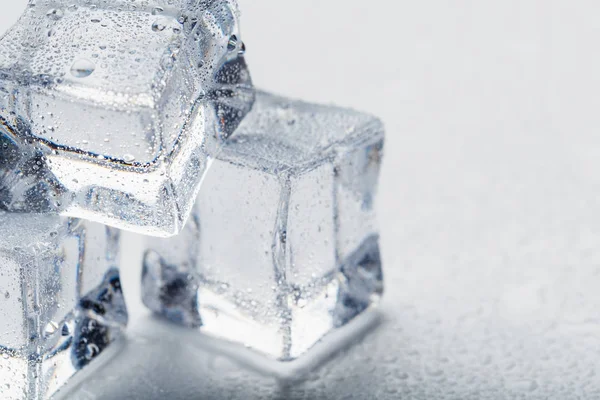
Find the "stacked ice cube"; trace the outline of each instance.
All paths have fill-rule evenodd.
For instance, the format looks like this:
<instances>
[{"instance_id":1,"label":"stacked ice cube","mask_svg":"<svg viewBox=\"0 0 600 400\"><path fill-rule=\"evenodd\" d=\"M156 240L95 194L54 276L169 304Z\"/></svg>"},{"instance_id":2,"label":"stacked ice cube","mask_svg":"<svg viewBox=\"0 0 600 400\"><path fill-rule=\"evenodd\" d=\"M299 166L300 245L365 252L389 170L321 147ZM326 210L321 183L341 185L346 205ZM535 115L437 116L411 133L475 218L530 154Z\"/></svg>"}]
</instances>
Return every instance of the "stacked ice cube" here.
<instances>
[{"instance_id":1,"label":"stacked ice cube","mask_svg":"<svg viewBox=\"0 0 600 400\"><path fill-rule=\"evenodd\" d=\"M0 41L0 315L4 324L0 334L0 397L8 399L49 399L83 370L88 371L99 355L114 346L126 326L127 314L118 275L119 228L142 233L148 237L143 266L143 300L149 308L177 323L248 346L284 361L298 357L326 335L377 303L382 291L382 273L373 205L383 148L383 131L378 119L348 110L308 104L254 91L244 59L245 48L238 29L238 8L234 0L32 0L18 23Z\"/></svg>"},{"instance_id":2,"label":"stacked ice cube","mask_svg":"<svg viewBox=\"0 0 600 400\"><path fill-rule=\"evenodd\" d=\"M341 326L374 303L382 293L382 274L373 206L383 147L383 130L378 120L366 115L343 109L313 105L258 92L254 107L212 165L197 199L190 219L181 234L169 239L149 239L144 259L143 300L148 307L172 320L217 336L245 344L282 360L294 359L307 350L329 331Z\"/></svg>"},{"instance_id":3,"label":"stacked ice cube","mask_svg":"<svg viewBox=\"0 0 600 400\"><path fill-rule=\"evenodd\" d=\"M0 203L9 211L50 211L97 221L119 228L165 236L177 233L186 219L209 161L251 106L253 99L250 78L241 54L244 50L237 27L237 9L232 1L165 0L149 2L145 0L109 1L33 0L22 17L0 42L0 119L2 123L3 152L28 153L24 156L12 157L3 169L6 176L0 185ZM19 174L32 157L37 157L39 179Z\"/></svg>"},{"instance_id":4,"label":"stacked ice cube","mask_svg":"<svg viewBox=\"0 0 600 400\"><path fill-rule=\"evenodd\" d=\"M119 228L164 236L177 233L190 213L199 185L212 158L252 105L254 96L237 27L237 7L233 1L72 1L31 1L21 19L0 41L0 313L4 327L0 332L0 394L1 399L48 398L119 337L128 319L118 274Z\"/></svg>"}]
</instances>

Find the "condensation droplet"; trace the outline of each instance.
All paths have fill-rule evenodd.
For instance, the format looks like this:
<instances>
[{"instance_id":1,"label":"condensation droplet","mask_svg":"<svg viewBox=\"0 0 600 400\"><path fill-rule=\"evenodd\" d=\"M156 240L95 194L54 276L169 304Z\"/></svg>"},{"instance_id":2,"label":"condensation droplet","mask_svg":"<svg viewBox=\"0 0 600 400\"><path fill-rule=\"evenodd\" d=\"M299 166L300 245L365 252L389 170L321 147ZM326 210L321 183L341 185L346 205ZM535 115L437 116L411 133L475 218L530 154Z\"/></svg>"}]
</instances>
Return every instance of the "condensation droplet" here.
<instances>
[{"instance_id":1,"label":"condensation droplet","mask_svg":"<svg viewBox=\"0 0 600 400\"><path fill-rule=\"evenodd\" d=\"M166 18L158 18L152 25L152 30L155 32L160 32L165 30L167 26L168 22L164 19Z\"/></svg>"},{"instance_id":2,"label":"condensation droplet","mask_svg":"<svg viewBox=\"0 0 600 400\"><path fill-rule=\"evenodd\" d=\"M227 45L227 50L230 51L234 51L237 47L237 45L238 39L236 35L231 35L231 36Z\"/></svg>"},{"instance_id":3,"label":"condensation droplet","mask_svg":"<svg viewBox=\"0 0 600 400\"><path fill-rule=\"evenodd\" d=\"M152 30L155 32L163 31L166 27L166 26L161 24L158 22L154 22L152 26Z\"/></svg>"},{"instance_id":4,"label":"condensation droplet","mask_svg":"<svg viewBox=\"0 0 600 400\"><path fill-rule=\"evenodd\" d=\"M62 18L64 14L62 10L60 9L50 9L46 14L47 17L53 20L58 20Z\"/></svg>"},{"instance_id":5,"label":"condensation droplet","mask_svg":"<svg viewBox=\"0 0 600 400\"><path fill-rule=\"evenodd\" d=\"M80 78L84 78L90 76L94 71L96 67L92 61L85 59L78 59L73 63L71 67L70 72L74 77Z\"/></svg>"},{"instance_id":6,"label":"condensation droplet","mask_svg":"<svg viewBox=\"0 0 600 400\"><path fill-rule=\"evenodd\" d=\"M134 161L135 160L135 156L131 154L126 154L123 156L123 160L128 163L130 163Z\"/></svg>"}]
</instances>

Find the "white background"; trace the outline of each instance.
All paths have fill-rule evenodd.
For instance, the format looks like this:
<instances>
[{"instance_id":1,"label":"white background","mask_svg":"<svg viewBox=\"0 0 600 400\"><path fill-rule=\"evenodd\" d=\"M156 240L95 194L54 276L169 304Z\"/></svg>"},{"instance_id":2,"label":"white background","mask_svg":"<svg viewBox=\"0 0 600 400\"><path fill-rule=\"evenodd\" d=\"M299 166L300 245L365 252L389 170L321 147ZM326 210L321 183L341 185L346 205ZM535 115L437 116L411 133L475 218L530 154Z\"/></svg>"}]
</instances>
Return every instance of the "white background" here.
<instances>
[{"instance_id":1,"label":"white background","mask_svg":"<svg viewBox=\"0 0 600 400\"><path fill-rule=\"evenodd\" d=\"M254 82L258 87L316 102L330 102L370 112L382 118L387 128L386 156L378 203L387 286L383 324L337 356L303 383L288 386L215 351L195 349L149 319L139 306L135 285L139 276L138 263L128 257L123 268L133 316L131 337L123 352L73 396L85 399L257 399L262 398L297 399L600 399L600 91L600 8L595 1L521 0L484 1L304 0L239 0L243 11L242 26ZM14 22L26 2L3 0L1 27Z\"/></svg>"}]
</instances>

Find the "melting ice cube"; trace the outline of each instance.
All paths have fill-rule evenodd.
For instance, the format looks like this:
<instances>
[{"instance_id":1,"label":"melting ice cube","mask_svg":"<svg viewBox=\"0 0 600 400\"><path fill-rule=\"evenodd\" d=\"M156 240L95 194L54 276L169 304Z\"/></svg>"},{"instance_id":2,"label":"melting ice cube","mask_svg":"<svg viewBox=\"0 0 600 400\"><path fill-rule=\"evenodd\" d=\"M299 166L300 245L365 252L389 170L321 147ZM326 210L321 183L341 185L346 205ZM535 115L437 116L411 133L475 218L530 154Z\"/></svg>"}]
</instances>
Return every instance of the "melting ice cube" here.
<instances>
[{"instance_id":1,"label":"melting ice cube","mask_svg":"<svg viewBox=\"0 0 600 400\"><path fill-rule=\"evenodd\" d=\"M117 259L119 251L119 234L116 229L76 219L42 214L21 214L0 212L0 320L2 324L0 331L0 398L9 400L48 399L57 393L72 378L94 369L93 361L101 354L114 347L127 322L127 313L121 288Z\"/></svg>"},{"instance_id":2,"label":"melting ice cube","mask_svg":"<svg viewBox=\"0 0 600 400\"><path fill-rule=\"evenodd\" d=\"M149 238L144 264L143 283L143 300L149 308L181 324L201 328L204 332L244 344L283 360L295 359L329 332L345 324L377 302L383 291L381 261L373 206L382 156L384 135L381 123L375 118L354 111L293 101L259 92L255 105L211 168L201 189L191 218L180 236L167 239Z\"/></svg>"},{"instance_id":3,"label":"melting ice cube","mask_svg":"<svg viewBox=\"0 0 600 400\"><path fill-rule=\"evenodd\" d=\"M254 95L243 55L245 48L238 29L238 11L234 0L82 1L37 0L31 2L21 18L0 41L0 210L20 211L52 210L71 217L79 217L121 228L159 236L167 236L179 232L189 214L201 180L211 159L251 107Z\"/></svg>"}]
</instances>

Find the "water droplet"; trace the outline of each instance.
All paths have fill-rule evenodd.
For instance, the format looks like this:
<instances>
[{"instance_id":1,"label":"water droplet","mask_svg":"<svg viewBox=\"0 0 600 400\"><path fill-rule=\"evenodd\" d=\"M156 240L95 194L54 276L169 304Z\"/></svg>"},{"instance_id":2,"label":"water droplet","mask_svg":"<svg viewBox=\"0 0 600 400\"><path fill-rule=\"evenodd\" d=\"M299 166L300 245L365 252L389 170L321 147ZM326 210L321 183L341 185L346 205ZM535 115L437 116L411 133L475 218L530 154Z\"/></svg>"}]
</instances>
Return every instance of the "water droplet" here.
<instances>
[{"instance_id":1,"label":"water droplet","mask_svg":"<svg viewBox=\"0 0 600 400\"><path fill-rule=\"evenodd\" d=\"M231 36L227 45L227 50L230 51L234 51L237 47L238 39L236 35L231 35Z\"/></svg>"},{"instance_id":2,"label":"water droplet","mask_svg":"<svg viewBox=\"0 0 600 400\"><path fill-rule=\"evenodd\" d=\"M85 59L77 59L72 65L70 71L73 76L79 78L83 78L87 77L93 73L95 69L95 65L92 61Z\"/></svg>"},{"instance_id":3,"label":"water droplet","mask_svg":"<svg viewBox=\"0 0 600 400\"><path fill-rule=\"evenodd\" d=\"M398 379L403 380L405 380L409 378L409 375L405 372L399 372L397 375Z\"/></svg>"},{"instance_id":4,"label":"water droplet","mask_svg":"<svg viewBox=\"0 0 600 400\"><path fill-rule=\"evenodd\" d=\"M47 17L54 21L58 20L62 18L64 14L62 10L60 9L50 9L46 14Z\"/></svg>"},{"instance_id":5,"label":"water droplet","mask_svg":"<svg viewBox=\"0 0 600 400\"><path fill-rule=\"evenodd\" d=\"M386 393L393 395L398 393L398 388L394 386L388 386L390 387L386 387Z\"/></svg>"},{"instance_id":6,"label":"water droplet","mask_svg":"<svg viewBox=\"0 0 600 400\"><path fill-rule=\"evenodd\" d=\"M5 294L5 299L9 299L10 297L10 293L7 291Z\"/></svg>"},{"instance_id":7,"label":"water droplet","mask_svg":"<svg viewBox=\"0 0 600 400\"><path fill-rule=\"evenodd\" d=\"M134 161L135 160L135 156L131 154L126 154L123 156L123 160L128 163L130 163Z\"/></svg>"},{"instance_id":8,"label":"water droplet","mask_svg":"<svg viewBox=\"0 0 600 400\"><path fill-rule=\"evenodd\" d=\"M246 51L246 46L244 42L242 42L240 48L238 52L239 55L244 55Z\"/></svg>"},{"instance_id":9,"label":"water droplet","mask_svg":"<svg viewBox=\"0 0 600 400\"><path fill-rule=\"evenodd\" d=\"M155 33L156 32L164 31L167 25L165 20L161 18L161 19L156 20L152 25L152 29Z\"/></svg>"},{"instance_id":10,"label":"water droplet","mask_svg":"<svg viewBox=\"0 0 600 400\"><path fill-rule=\"evenodd\" d=\"M152 11L152 15L157 15L163 12L165 10L161 7L155 7Z\"/></svg>"}]
</instances>

